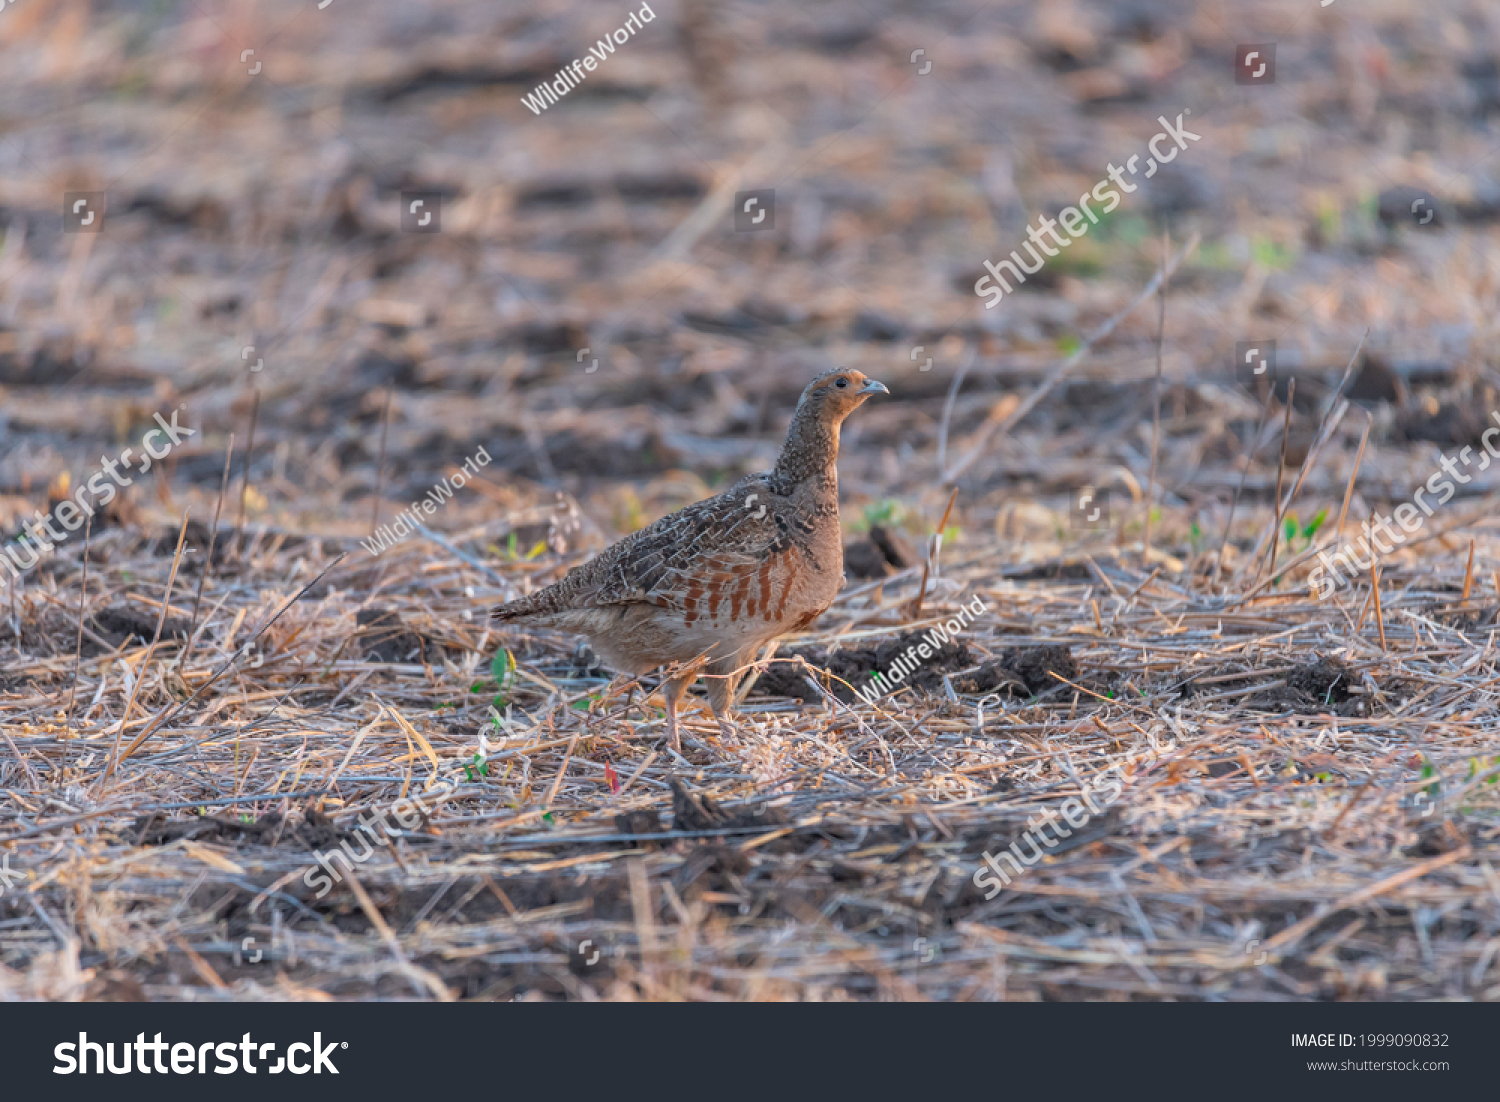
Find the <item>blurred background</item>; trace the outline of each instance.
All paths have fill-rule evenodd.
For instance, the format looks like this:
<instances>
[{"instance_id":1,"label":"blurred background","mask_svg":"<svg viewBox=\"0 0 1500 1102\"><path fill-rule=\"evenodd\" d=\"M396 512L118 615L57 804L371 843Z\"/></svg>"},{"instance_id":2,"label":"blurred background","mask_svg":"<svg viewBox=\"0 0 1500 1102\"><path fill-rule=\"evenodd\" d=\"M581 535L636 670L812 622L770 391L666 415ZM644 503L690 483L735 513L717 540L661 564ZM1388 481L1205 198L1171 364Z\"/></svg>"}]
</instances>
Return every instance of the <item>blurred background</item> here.
<instances>
[{"instance_id":1,"label":"blurred background","mask_svg":"<svg viewBox=\"0 0 1500 1102\"><path fill-rule=\"evenodd\" d=\"M1500 11L1487 2L1131 2L758 4L714 0L557 4L17 0L0 11L0 522L12 525L151 426L152 413L178 406L198 433L118 506L177 519L185 502L211 508L230 432L238 440L230 504L255 524L342 536L368 535L378 491L386 519L482 445L496 460L435 523L485 548L547 521L561 490L578 502L593 545L770 465L797 394L816 370L848 364L891 386L847 427L842 465L849 525L931 531L957 482L956 528L1018 540L1015 556L1050 555L1068 538L1070 497L1083 485L1138 501L1149 474L1158 305L1150 299L1123 320L1013 431L988 431L1090 332L1138 297L1169 251L1199 240L1171 280L1165 323L1159 533L1185 555L1218 534L1242 474L1246 524L1274 492L1281 423L1234 374L1236 344L1275 341L1279 386L1298 378L1287 464L1298 464L1331 390L1367 329L1354 392L1375 419L1361 482L1402 497L1432 469L1433 449L1475 442L1495 401L1500 159ZM1182 113L1199 139L994 310L973 293L984 264L1021 245L1028 222L1072 203ZM521 101L607 35L650 12L584 81L538 113ZM1313 495L1340 495L1363 420L1350 417L1307 484ZM1273 83L1236 82L1236 49L1274 46ZM772 212L764 226L736 229L734 195L755 189ZM403 195L424 197L438 224L402 229ZM77 195L103 209L89 226L66 224ZM1128 506L1114 516L1114 539L1139 539L1139 523ZM238 491L254 419L249 485Z\"/></svg>"}]
</instances>

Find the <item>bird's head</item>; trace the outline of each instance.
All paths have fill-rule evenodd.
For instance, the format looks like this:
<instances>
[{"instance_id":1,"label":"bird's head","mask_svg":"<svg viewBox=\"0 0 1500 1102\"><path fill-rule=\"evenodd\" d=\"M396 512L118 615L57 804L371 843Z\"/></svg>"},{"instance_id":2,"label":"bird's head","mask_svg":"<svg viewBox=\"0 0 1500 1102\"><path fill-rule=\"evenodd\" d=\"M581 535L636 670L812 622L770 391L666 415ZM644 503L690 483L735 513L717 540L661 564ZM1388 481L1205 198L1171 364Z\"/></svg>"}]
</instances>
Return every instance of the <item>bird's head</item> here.
<instances>
[{"instance_id":1,"label":"bird's head","mask_svg":"<svg viewBox=\"0 0 1500 1102\"><path fill-rule=\"evenodd\" d=\"M873 394L889 394L888 388L854 369L840 368L819 374L805 389L799 402L798 412L811 411L821 422L838 425Z\"/></svg>"}]
</instances>

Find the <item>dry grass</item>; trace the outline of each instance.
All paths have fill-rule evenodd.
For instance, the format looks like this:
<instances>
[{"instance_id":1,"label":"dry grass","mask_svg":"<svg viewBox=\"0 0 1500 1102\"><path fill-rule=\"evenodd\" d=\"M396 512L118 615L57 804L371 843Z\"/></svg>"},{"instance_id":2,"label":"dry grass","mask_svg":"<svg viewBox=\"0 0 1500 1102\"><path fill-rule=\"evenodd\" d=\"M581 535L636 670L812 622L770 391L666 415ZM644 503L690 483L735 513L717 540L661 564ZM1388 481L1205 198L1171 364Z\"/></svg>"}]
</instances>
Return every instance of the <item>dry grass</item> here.
<instances>
[{"instance_id":1,"label":"dry grass","mask_svg":"<svg viewBox=\"0 0 1500 1102\"><path fill-rule=\"evenodd\" d=\"M978 594L990 608L963 638L968 658L934 692L900 691L872 706L752 697L732 739L689 712L689 760L669 760L659 698L579 672L564 642L511 636L510 727L491 742L487 776L467 771L494 686L481 662L502 640L462 615L500 592L482 572L417 539L374 559L358 546L269 629L228 674L210 683L214 669L333 559L330 545L264 537L233 545L209 587L212 629L180 667L173 646L98 648L81 662L73 718L71 654L11 668L3 850L30 877L0 898L4 990L10 997L307 998L558 995L623 998L1492 997L1500 888L1490 864L1497 824L1494 593L1483 584L1462 603L1463 572L1428 564L1384 575L1384 647L1364 590L1321 605L1295 592L1236 601L1104 552L1047 562L1072 581L1019 580L996 548L954 553L927 589L923 621L907 623L922 569L853 587L795 651L851 647L932 622ZM1112 762L1136 761L1120 801L989 902L971 881L985 849L997 852ZM350 837L357 817L445 781L458 785L428 817L319 899L305 876L311 851ZM150 623L172 564L170 538L146 551L135 534L116 531L97 541L93 607L126 602ZM1016 648L1069 647L1078 672L1053 688L988 698L981 728L963 676ZM65 633L78 599L65 583L17 602L22 629ZM495 570L514 585L541 584L566 562L550 554ZM164 713L172 717L104 780L113 746L128 745ZM604 949L601 965L569 967L569 949L588 939ZM723 807L676 806L673 780ZM356 626L359 611L396 613L406 639L387 620ZM167 617L185 620L191 610L178 589Z\"/></svg>"},{"instance_id":2,"label":"dry grass","mask_svg":"<svg viewBox=\"0 0 1500 1102\"><path fill-rule=\"evenodd\" d=\"M0 998L615 998L619 999L1490 998L1500 994L1497 826L1496 471L1477 474L1378 573L1321 604L1308 597L1305 538L1289 546L1277 521L1328 512L1322 535L1404 501L1500 407L1496 135L1483 62L1500 47L1492 12L1463 0L1345 5L1195 3L945 5L917 14L868 0L819 8L695 0L649 24L590 83L538 118L518 97L614 25L612 12L473 3L155 7L32 2L0 17L0 519L6 534L180 403L198 434L133 487L91 533L86 585L80 534L0 600L0 867L25 874L0 891ZM923 546L959 488L941 558L852 583L811 635L784 641L730 737L690 710L688 760L669 757L655 683L613 682L565 639L488 631L484 609L563 570L612 538L769 464L797 392L829 364L855 366L893 389L847 425L840 464L848 537L862 541L872 520ZM1017 247L1029 217L1071 201L1188 106L1205 139L993 312L971 292L982 261ZM978 595L989 605L936 675L867 707L811 688ZM972 881L981 865L1115 762L1130 763L1121 799L990 901ZM357 817L421 793L429 815L318 898L313 854L356 839ZM374 558L357 541L484 445L495 460L419 535ZM1270 338L1297 390L1289 406L1244 392L1228 369L1235 341ZM1240 89L1224 68L1240 34L1280 41L1281 84ZM729 195L776 186L776 235L732 231ZM1424 230L1378 214L1394 186L1430 189L1445 217ZM102 234L61 233L61 192L108 189ZM444 191L441 235L398 232L405 188ZM1073 531L1070 508L1085 485L1114 494L1108 530ZM565 550L543 550L557 493L579 510ZM474 776L487 705L498 695L511 709ZM1345 365L1364 334L1358 406L1337 400ZM1165 255L1176 255L1162 325L1148 291ZM231 433L236 445L210 573L203 577ZM501 647L519 663L503 688L490 675Z\"/></svg>"}]
</instances>

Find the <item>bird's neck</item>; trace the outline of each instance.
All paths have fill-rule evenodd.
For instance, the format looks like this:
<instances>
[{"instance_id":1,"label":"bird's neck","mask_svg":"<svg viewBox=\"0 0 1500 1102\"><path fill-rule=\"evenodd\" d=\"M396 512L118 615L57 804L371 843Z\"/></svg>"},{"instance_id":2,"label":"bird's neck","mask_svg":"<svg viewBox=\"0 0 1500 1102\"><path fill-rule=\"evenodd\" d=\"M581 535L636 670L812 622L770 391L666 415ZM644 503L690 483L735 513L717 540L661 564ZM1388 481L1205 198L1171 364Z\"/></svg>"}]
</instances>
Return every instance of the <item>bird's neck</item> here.
<instances>
[{"instance_id":1,"label":"bird's neck","mask_svg":"<svg viewBox=\"0 0 1500 1102\"><path fill-rule=\"evenodd\" d=\"M794 485L814 484L817 489L837 495L837 461L840 427L838 423L828 423L817 417L798 413L793 419L773 473L774 479Z\"/></svg>"}]
</instances>

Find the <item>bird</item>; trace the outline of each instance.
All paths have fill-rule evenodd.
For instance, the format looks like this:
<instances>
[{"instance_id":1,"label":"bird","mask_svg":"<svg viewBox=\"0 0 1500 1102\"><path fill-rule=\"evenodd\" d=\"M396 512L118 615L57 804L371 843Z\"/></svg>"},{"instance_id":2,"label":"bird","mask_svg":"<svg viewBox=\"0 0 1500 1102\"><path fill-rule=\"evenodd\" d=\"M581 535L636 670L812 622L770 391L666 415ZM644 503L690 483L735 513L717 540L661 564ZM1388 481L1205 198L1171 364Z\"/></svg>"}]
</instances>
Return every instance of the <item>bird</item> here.
<instances>
[{"instance_id":1,"label":"bird","mask_svg":"<svg viewBox=\"0 0 1500 1102\"><path fill-rule=\"evenodd\" d=\"M817 374L800 396L774 469L744 477L726 491L669 514L613 544L550 585L491 610L496 623L552 628L585 636L604 664L624 673L640 675L672 665L663 688L669 746L681 756L677 704L701 671L706 674L708 700L722 732L732 733L729 717L741 677L762 646L785 634L807 628L832 604L843 584L843 550L838 504L837 456L842 422L874 394L890 394L886 386L855 370L840 368Z\"/></svg>"}]
</instances>

